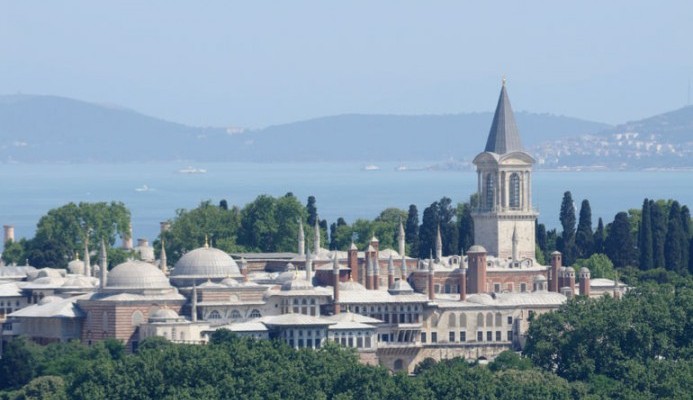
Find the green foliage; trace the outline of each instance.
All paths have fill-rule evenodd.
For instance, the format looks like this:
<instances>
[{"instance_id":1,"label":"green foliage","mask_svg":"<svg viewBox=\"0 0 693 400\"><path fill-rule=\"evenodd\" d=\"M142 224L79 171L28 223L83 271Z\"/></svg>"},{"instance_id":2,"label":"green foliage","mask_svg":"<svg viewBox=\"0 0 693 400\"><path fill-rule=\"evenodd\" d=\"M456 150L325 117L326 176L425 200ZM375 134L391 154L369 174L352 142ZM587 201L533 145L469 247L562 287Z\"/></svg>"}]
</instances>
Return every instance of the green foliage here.
<instances>
[{"instance_id":1,"label":"green foliage","mask_svg":"<svg viewBox=\"0 0 693 400\"><path fill-rule=\"evenodd\" d=\"M27 341L22 338L17 338L4 345L2 357L0 360L0 390L14 388L18 388L26 384L35 376L36 370L36 354L39 350L36 345Z\"/></svg>"},{"instance_id":2,"label":"green foliage","mask_svg":"<svg viewBox=\"0 0 693 400\"><path fill-rule=\"evenodd\" d=\"M684 229L681 214L681 208L678 202L674 200L669 209L669 213L666 237L664 248L665 256L666 268L675 272L682 273L687 270L688 264L688 238Z\"/></svg>"},{"instance_id":3,"label":"green foliage","mask_svg":"<svg viewBox=\"0 0 693 400\"><path fill-rule=\"evenodd\" d=\"M613 263L606 255L595 253L587 259L578 259L575 264L576 274L578 276L579 269L585 267L590 270L590 276L592 279L599 278L603 278L616 279L616 274Z\"/></svg>"},{"instance_id":4,"label":"green foliage","mask_svg":"<svg viewBox=\"0 0 693 400\"><path fill-rule=\"evenodd\" d=\"M4 248L2 254L2 259L6 265L10 265L14 264L21 265L25 262L26 258L26 240L21 238L19 242L9 240L4 244Z\"/></svg>"},{"instance_id":5,"label":"green foliage","mask_svg":"<svg viewBox=\"0 0 693 400\"><path fill-rule=\"evenodd\" d=\"M650 204L649 200L646 198L644 200L641 212L641 220L638 235L638 248L640 253L639 258L639 267L644 270L654 268L653 247L653 241L652 220Z\"/></svg>"},{"instance_id":6,"label":"green foliage","mask_svg":"<svg viewBox=\"0 0 693 400\"><path fill-rule=\"evenodd\" d=\"M471 214L472 206L470 203L459 203L457 207L457 216L459 231L459 243L458 247L461 252L466 252L474 243L474 222Z\"/></svg>"},{"instance_id":7,"label":"green foliage","mask_svg":"<svg viewBox=\"0 0 693 400\"><path fill-rule=\"evenodd\" d=\"M35 238L27 242L26 254L32 265L39 267L65 267L68 260L73 258L76 252L83 253L86 241L91 251L96 251L102 239L112 246L116 240L116 236L124 237L130 234L130 212L122 202L104 202L90 203L82 202L78 204L72 203L51 210L38 221Z\"/></svg>"},{"instance_id":8,"label":"green foliage","mask_svg":"<svg viewBox=\"0 0 693 400\"><path fill-rule=\"evenodd\" d=\"M594 241L592 227L592 218L591 209L589 201L585 199L582 201L579 216L579 220L575 238L576 250L577 254L576 257L581 258L587 258L593 254Z\"/></svg>"},{"instance_id":9,"label":"green foliage","mask_svg":"<svg viewBox=\"0 0 693 400\"><path fill-rule=\"evenodd\" d=\"M487 365L489 369L494 372L512 369L519 370L527 370L533 367L532 361L527 358L523 357L517 353L511 350L507 350L499 354L492 362Z\"/></svg>"},{"instance_id":10,"label":"green foliage","mask_svg":"<svg viewBox=\"0 0 693 400\"><path fill-rule=\"evenodd\" d=\"M405 232L407 251L407 255L413 257L419 254L418 252L419 248L419 222L418 211L416 205L409 205L405 227Z\"/></svg>"},{"instance_id":11,"label":"green foliage","mask_svg":"<svg viewBox=\"0 0 693 400\"><path fill-rule=\"evenodd\" d=\"M605 252L612 261L616 268L622 268L627 266L631 266L635 264L636 255L631 233L630 224L627 213L623 212L616 213L614 221L610 225L605 243Z\"/></svg>"},{"instance_id":12,"label":"green foliage","mask_svg":"<svg viewBox=\"0 0 693 400\"><path fill-rule=\"evenodd\" d=\"M562 258L565 265L572 265L575 260L576 255L575 238L576 230L575 226L576 222L574 202L573 201L571 191L566 191L564 194L560 210L560 214L559 216L562 228L561 240L559 242L558 250L562 252L563 254Z\"/></svg>"}]
</instances>

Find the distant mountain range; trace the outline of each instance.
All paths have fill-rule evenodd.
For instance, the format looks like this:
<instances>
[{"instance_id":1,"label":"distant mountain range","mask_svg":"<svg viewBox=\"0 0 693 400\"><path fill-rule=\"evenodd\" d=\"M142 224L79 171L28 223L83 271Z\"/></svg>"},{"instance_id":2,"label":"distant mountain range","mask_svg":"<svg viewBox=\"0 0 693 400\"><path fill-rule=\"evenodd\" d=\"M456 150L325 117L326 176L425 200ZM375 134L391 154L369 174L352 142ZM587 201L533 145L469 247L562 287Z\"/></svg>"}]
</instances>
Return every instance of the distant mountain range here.
<instances>
[{"instance_id":1,"label":"distant mountain range","mask_svg":"<svg viewBox=\"0 0 693 400\"><path fill-rule=\"evenodd\" d=\"M492 118L492 112L440 115L375 115L349 114L326 117L250 130L215 127L191 127L143 115L131 110L52 96L8 95L0 97L0 162L79 162L222 161L289 162L314 161L350 161L368 163L383 161L401 162L446 161L468 162L483 149ZM639 121L613 127L605 124L568 117L519 112L516 117L524 145L543 165L549 168L603 165L613 168L693 166L689 160L693 146L693 106L680 110Z\"/></svg>"}]
</instances>

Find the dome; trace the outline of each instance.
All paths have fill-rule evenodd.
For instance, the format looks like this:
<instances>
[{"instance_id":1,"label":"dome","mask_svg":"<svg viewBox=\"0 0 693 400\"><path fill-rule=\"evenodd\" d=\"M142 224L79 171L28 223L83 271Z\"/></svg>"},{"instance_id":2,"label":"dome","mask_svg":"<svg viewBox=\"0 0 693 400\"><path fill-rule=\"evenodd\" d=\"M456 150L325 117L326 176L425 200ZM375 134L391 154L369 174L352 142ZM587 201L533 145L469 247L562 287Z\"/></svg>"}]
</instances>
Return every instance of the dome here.
<instances>
[{"instance_id":1,"label":"dome","mask_svg":"<svg viewBox=\"0 0 693 400\"><path fill-rule=\"evenodd\" d=\"M38 304L40 305L44 305L50 303L52 303L57 301L64 300L60 297L56 296L47 296L40 300Z\"/></svg>"},{"instance_id":2,"label":"dome","mask_svg":"<svg viewBox=\"0 0 693 400\"><path fill-rule=\"evenodd\" d=\"M468 249L467 252L468 253L485 253L487 252L485 248L483 246L479 245L474 245Z\"/></svg>"},{"instance_id":3,"label":"dome","mask_svg":"<svg viewBox=\"0 0 693 400\"><path fill-rule=\"evenodd\" d=\"M233 276L240 276L240 271L238 265L228 254L221 250L211 247L206 246L191 251L183 255L175 265L170 277L195 278L217 278L221 279Z\"/></svg>"},{"instance_id":4,"label":"dome","mask_svg":"<svg viewBox=\"0 0 693 400\"><path fill-rule=\"evenodd\" d=\"M85 267L84 262L78 259L73 259L75 260L70 261L67 266L67 270L72 274L77 274L84 275Z\"/></svg>"},{"instance_id":5,"label":"dome","mask_svg":"<svg viewBox=\"0 0 693 400\"><path fill-rule=\"evenodd\" d=\"M491 305L495 304L495 300L488 294L484 293L476 293L468 296L467 295L466 301L473 303L475 303L485 305Z\"/></svg>"},{"instance_id":6,"label":"dome","mask_svg":"<svg viewBox=\"0 0 693 400\"><path fill-rule=\"evenodd\" d=\"M181 318L174 310L167 308L160 308L152 313L149 317L149 321L164 321L177 320Z\"/></svg>"},{"instance_id":7,"label":"dome","mask_svg":"<svg viewBox=\"0 0 693 400\"><path fill-rule=\"evenodd\" d=\"M236 280L232 278L226 278L220 282L222 283L220 284L230 287L236 287L240 286L240 283Z\"/></svg>"},{"instance_id":8,"label":"dome","mask_svg":"<svg viewBox=\"0 0 693 400\"><path fill-rule=\"evenodd\" d=\"M107 278L107 287L119 289L163 289L170 288L170 284L165 274L158 269L154 265L141 261L129 261L118 265L109 272Z\"/></svg>"},{"instance_id":9,"label":"dome","mask_svg":"<svg viewBox=\"0 0 693 400\"><path fill-rule=\"evenodd\" d=\"M364 291L366 290L364 286L357 282L352 281L354 280L350 280L346 282L340 282L339 285L339 289L342 290L352 290L359 291L363 290Z\"/></svg>"},{"instance_id":10,"label":"dome","mask_svg":"<svg viewBox=\"0 0 693 400\"><path fill-rule=\"evenodd\" d=\"M534 278L534 282L537 283L542 282L546 282L547 280L547 278L543 275L538 275Z\"/></svg>"}]
</instances>

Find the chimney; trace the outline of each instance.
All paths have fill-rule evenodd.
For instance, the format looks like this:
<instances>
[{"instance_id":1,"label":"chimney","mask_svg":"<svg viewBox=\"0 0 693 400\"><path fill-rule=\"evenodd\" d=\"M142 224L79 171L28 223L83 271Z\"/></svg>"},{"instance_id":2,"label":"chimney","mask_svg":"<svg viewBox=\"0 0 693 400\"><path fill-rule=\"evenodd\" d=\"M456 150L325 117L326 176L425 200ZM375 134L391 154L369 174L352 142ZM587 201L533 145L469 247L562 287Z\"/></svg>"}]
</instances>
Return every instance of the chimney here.
<instances>
[{"instance_id":1,"label":"chimney","mask_svg":"<svg viewBox=\"0 0 693 400\"><path fill-rule=\"evenodd\" d=\"M580 269L580 273L579 277L580 279L579 283L580 295L590 298L590 270L585 267Z\"/></svg>"},{"instance_id":2,"label":"chimney","mask_svg":"<svg viewBox=\"0 0 693 400\"><path fill-rule=\"evenodd\" d=\"M305 254L305 235L303 225L301 220L299 219L298 246L298 255L300 256L304 256Z\"/></svg>"},{"instance_id":3,"label":"chimney","mask_svg":"<svg viewBox=\"0 0 693 400\"><path fill-rule=\"evenodd\" d=\"M197 306L198 302L197 295L197 287L196 282L193 281L192 303L192 307L191 314L192 322L197 322Z\"/></svg>"},{"instance_id":4,"label":"chimney","mask_svg":"<svg viewBox=\"0 0 693 400\"><path fill-rule=\"evenodd\" d=\"M372 258L368 257L366 261L366 289L371 290L373 289L373 265Z\"/></svg>"},{"instance_id":5,"label":"chimney","mask_svg":"<svg viewBox=\"0 0 693 400\"><path fill-rule=\"evenodd\" d=\"M3 243L5 243L5 244L9 241L15 242L15 237L14 226L12 225L5 225L3 226L4 230L4 239Z\"/></svg>"},{"instance_id":6,"label":"chimney","mask_svg":"<svg viewBox=\"0 0 693 400\"><path fill-rule=\"evenodd\" d=\"M248 282L248 272L247 261L242 256L240 263L240 271L243 277L243 282Z\"/></svg>"},{"instance_id":7,"label":"chimney","mask_svg":"<svg viewBox=\"0 0 693 400\"><path fill-rule=\"evenodd\" d=\"M430 300L434 300L435 298L434 285L434 274L433 259L432 254L429 258L428 279L428 299Z\"/></svg>"},{"instance_id":8,"label":"chimney","mask_svg":"<svg viewBox=\"0 0 693 400\"><path fill-rule=\"evenodd\" d=\"M394 264L393 259L391 254L388 261L388 289L389 289L393 288L394 284Z\"/></svg>"},{"instance_id":9,"label":"chimney","mask_svg":"<svg viewBox=\"0 0 693 400\"><path fill-rule=\"evenodd\" d=\"M465 301L466 299L466 294L467 290L466 285L466 270L467 270L466 266L462 263L461 263L459 271L459 283L460 301Z\"/></svg>"},{"instance_id":10,"label":"chimney","mask_svg":"<svg viewBox=\"0 0 693 400\"><path fill-rule=\"evenodd\" d=\"M100 289L104 289L107 284L108 265L107 258L107 254L105 242L102 238L101 242L100 255Z\"/></svg>"},{"instance_id":11,"label":"chimney","mask_svg":"<svg viewBox=\"0 0 693 400\"><path fill-rule=\"evenodd\" d=\"M372 250L370 250L374 252L374 254L376 260L378 259L379 247L379 241L374 235L371 239L370 244L371 247L372 245Z\"/></svg>"},{"instance_id":12,"label":"chimney","mask_svg":"<svg viewBox=\"0 0 693 400\"><path fill-rule=\"evenodd\" d=\"M575 270L571 267L566 267L566 283L573 293L575 293Z\"/></svg>"},{"instance_id":13,"label":"chimney","mask_svg":"<svg viewBox=\"0 0 693 400\"><path fill-rule=\"evenodd\" d=\"M123 249L128 250L132 250L133 246L132 233L132 226L130 226L129 232L125 234L122 238L122 245Z\"/></svg>"},{"instance_id":14,"label":"chimney","mask_svg":"<svg viewBox=\"0 0 693 400\"><path fill-rule=\"evenodd\" d=\"M148 247L148 240L143 238L138 238L137 241L137 246L140 247Z\"/></svg>"},{"instance_id":15,"label":"chimney","mask_svg":"<svg viewBox=\"0 0 693 400\"><path fill-rule=\"evenodd\" d=\"M400 218L399 229L398 241L399 247L399 254L404 257L406 255L405 253L406 249L405 247L406 241L406 237L404 227L401 219Z\"/></svg>"},{"instance_id":16,"label":"chimney","mask_svg":"<svg viewBox=\"0 0 693 400\"><path fill-rule=\"evenodd\" d=\"M379 261L377 257L374 257L373 262L373 288L374 290L378 290L380 285L380 270Z\"/></svg>"},{"instance_id":17,"label":"chimney","mask_svg":"<svg viewBox=\"0 0 693 400\"><path fill-rule=\"evenodd\" d=\"M167 221L162 221L164 222L160 222L160 234L162 235L166 232L170 230L171 224L171 223Z\"/></svg>"},{"instance_id":18,"label":"chimney","mask_svg":"<svg viewBox=\"0 0 693 400\"><path fill-rule=\"evenodd\" d=\"M356 282L359 282L359 275L358 254L358 250L353 242L352 242L350 247L347 253L347 263L350 270L351 279Z\"/></svg>"},{"instance_id":19,"label":"chimney","mask_svg":"<svg viewBox=\"0 0 693 400\"><path fill-rule=\"evenodd\" d=\"M559 292L559 287L561 287L559 283L559 271L562 265L562 255L559 251L554 251L551 255L551 264L549 272L549 291L554 292Z\"/></svg>"},{"instance_id":20,"label":"chimney","mask_svg":"<svg viewBox=\"0 0 693 400\"><path fill-rule=\"evenodd\" d=\"M436 252L436 260L440 261L442 258L443 253L442 250L442 239L440 226L439 224L437 228L436 245L435 244Z\"/></svg>"},{"instance_id":21,"label":"chimney","mask_svg":"<svg viewBox=\"0 0 693 400\"><path fill-rule=\"evenodd\" d=\"M468 293L483 293L487 291L486 288L486 249L479 245L474 245L467 251L469 270L469 284Z\"/></svg>"},{"instance_id":22,"label":"chimney","mask_svg":"<svg viewBox=\"0 0 693 400\"><path fill-rule=\"evenodd\" d=\"M334 308L333 313L336 315L340 313L339 285L340 284L339 279L339 267L336 252L333 261L333 298Z\"/></svg>"}]
</instances>

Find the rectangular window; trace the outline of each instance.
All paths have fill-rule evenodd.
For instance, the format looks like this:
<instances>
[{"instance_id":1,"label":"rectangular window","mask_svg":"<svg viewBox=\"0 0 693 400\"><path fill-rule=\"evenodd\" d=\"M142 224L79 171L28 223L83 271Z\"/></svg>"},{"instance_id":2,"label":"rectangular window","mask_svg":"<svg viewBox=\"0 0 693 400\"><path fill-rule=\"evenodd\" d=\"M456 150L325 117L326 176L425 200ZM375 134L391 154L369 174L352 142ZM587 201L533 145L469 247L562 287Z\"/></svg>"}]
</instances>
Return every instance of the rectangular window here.
<instances>
[{"instance_id":1,"label":"rectangular window","mask_svg":"<svg viewBox=\"0 0 693 400\"><path fill-rule=\"evenodd\" d=\"M359 336L358 338L357 336L357 346L358 348L362 348L363 346L363 338Z\"/></svg>"},{"instance_id":2,"label":"rectangular window","mask_svg":"<svg viewBox=\"0 0 693 400\"><path fill-rule=\"evenodd\" d=\"M371 337L369 336L368 335L365 339L365 347L367 348L371 348Z\"/></svg>"},{"instance_id":3,"label":"rectangular window","mask_svg":"<svg viewBox=\"0 0 693 400\"><path fill-rule=\"evenodd\" d=\"M426 343L427 341L426 332L421 332L421 341L422 343Z\"/></svg>"},{"instance_id":4,"label":"rectangular window","mask_svg":"<svg viewBox=\"0 0 693 400\"><path fill-rule=\"evenodd\" d=\"M431 335L431 342L433 343L437 343L437 332L432 332Z\"/></svg>"},{"instance_id":5,"label":"rectangular window","mask_svg":"<svg viewBox=\"0 0 693 400\"><path fill-rule=\"evenodd\" d=\"M527 291L527 287L526 283L521 283L520 286L520 291L524 293L525 292Z\"/></svg>"},{"instance_id":6,"label":"rectangular window","mask_svg":"<svg viewBox=\"0 0 693 400\"><path fill-rule=\"evenodd\" d=\"M466 333L465 331L461 331L460 334L460 342L466 342Z\"/></svg>"},{"instance_id":7,"label":"rectangular window","mask_svg":"<svg viewBox=\"0 0 693 400\"><path fill-rule=\"evenodd\" d=\"M483 332L481 331L480 330L477 334L477 340L478 342L482 342L483 340Z\"/></svg>"},{"instance_id":8,"label":"rectangular window","mask_svg":"<svg viewBox=\"0 0 693 400\"><path fill-rule=\"evenodd\" d=\"M304 346L304 340L302 339L298 339L298 346L299 348L303 348Z\"/></svg>"},{"instance_id":9,"label":"rectangular window","mask_svg":"<svg viewBox=\"0 0 693 400\"><path fill-rule=\"evenodd\" d=\"M491 342L493 339L493 332L491 331L487 331L486 338L487 341Z\"/></svg>"},{"instance_id":10,"label":"rectangular window","mask_svg":"<svg viewBox=\"0 0 693 400\"><path fill-rule=\"evenodd\" d=\"M512 341L513 339L513 332L514 331L511 330L507 331L507 339L508 341Z\"/></svg>"},{"instance_id":11,"label":"rectangular window","mask_svg":"<svg viewBox=\"0 0 693 400\"><path fill-rule=\"evenodd\" d=\"M312 348L313 344L313 340L311 339L306 339L306 347L311 348Z\"/></svg>"},{"instance_id":12,"label":"rectangular window","mask_svg":"<svg viewBox=\"0 0 693 400\"><path fill-rule=\"evenodd\" d=\"M494 340L499 341L503 340L502 339L501 335L501 331L496 331L496 339Z\"/></svg>"},{"instance_id":13,"label":"rectangular window","mask_svg":"<svg viewBox=\"0 0 693 400\"><path fill-rule=\"evenodd\" d=\"M450 331L449 334L449 342L455 342L455 333L454 331Z\"/></svg>"},{"instance_id":14,"label":"rectangular window","mask_svg":"<svg viewBox=\"0 0 693 400\"><path fill-rule=\"evenodd\" d=\"M494 283L494 292L496 293L500 293L501 291L501 284L499 283Z\"/></svg>"},{"instance_id":15,"label":"rectangular window","mask_svg":"<svg viewBox=\"0 0 693 400\"><path fill-rule=\"evenodd\" d=\"M511 325L513 321L513 317L512 316L508 316L507 319L508 326L509 325Z\"/></svg>"}]
</instances>

